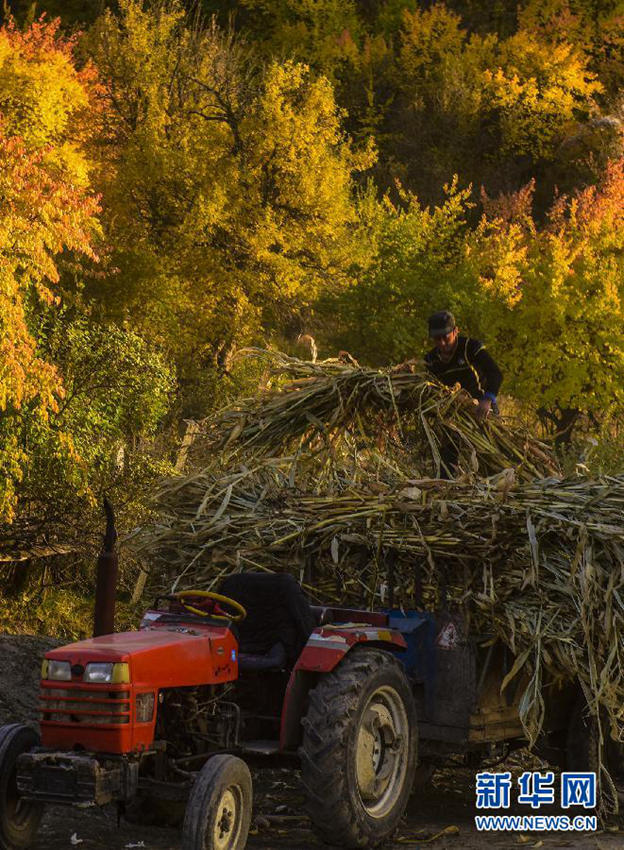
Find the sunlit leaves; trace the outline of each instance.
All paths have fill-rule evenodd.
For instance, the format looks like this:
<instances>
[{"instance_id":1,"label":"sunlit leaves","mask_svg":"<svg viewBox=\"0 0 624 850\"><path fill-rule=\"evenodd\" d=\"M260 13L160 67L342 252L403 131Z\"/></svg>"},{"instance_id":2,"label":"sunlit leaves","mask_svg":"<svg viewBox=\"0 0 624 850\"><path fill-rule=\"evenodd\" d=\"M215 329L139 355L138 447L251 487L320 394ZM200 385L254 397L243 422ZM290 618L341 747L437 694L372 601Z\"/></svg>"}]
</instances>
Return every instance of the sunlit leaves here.
<instances>
[{"instance_id":1,"label":"sunlit leaves","mask_svg":"<svg viewBox=\"0 0 624 850\"><path fill-rule=\"evenodd\" d=\"M271 62L262 67L250 51L214 26L199 26L183 17L179 3L164 3L147 12L134 0L124 0L120 19L108 14L99 24L91 41L93 56L108 87L108 110L116 130L101 181L108 234L116 249L115 261L121 272L112 283L127 311L173 355L183 374L223 366L234 344L247 341L265 325L278 325L308 305L324 287L346 286L359 248L353 246L357 222L352 200L352 173L371 164L370 152L355 153L344 133L331 84L304 65L291 61Z\"/></svg>"},{"instance_id":2,"label":"sunlit leaves","mask_svg":"<svg viewBox=\"0 0 624 850\"><path fill-rule=\"evenodd\" d=\"M406 195L402 209L386 204L381 215L371 219L370 236L376 243L376 259L359 284L338 304L343 316L343 330L335 340L362 358L385 363L419 356L426 346L426 317L430 312L447 306L455 311L463 330L484 340L504 370L504 391L536 409L584 411L598 417L604 409L624 410L624 162L611 162L600 185L557 199L544 223L534 221L532 208L533 182L518 192L492 199L482 195L484 213L476 227L467 226L470 193L451 186L444 202L433 208L424 208L415 197Z\"/></svg>"},{"instance_id":3,"label":"sunlit leaves","mask_svg":"<svg viewBox=\"0 0 624 850\"><path fill-rule=\"evenodd\" d=\"M92 242L96 228L97 200L84 183L87 170L84 157L74 139L80 136L76 115L86 107L89 75L78 76L69 59L69 45L57 36L56 25L38 23L22 34L11 25L0 30L0 99L2 115L0 122L0 362L0 408L3 412L6 426L0 450L4 460L3 483L0 487L0 518L10 516L14 499L14 481L20 477L25 456L23 448L18 448L10 417L18 412L45 420L51 411L55 411L63 394L62 382L54 365L41 356L37 346L36 328L39 306L55 302L54 284L58 281L56 257L66 249L94 257Z\"/></svg>"},{"instance_id":4,"label":"sunlit leaves","mask_svg":"<svg viewBox=\"0 0 624 850\"><path fill-rule=\"evenodd\" d=\"M500 114L502 150L531 155L535 158L551 158L554 153L554 146L562 140L565 130L574 122L587 117L591 111L594 97L602 88L593 74L588 71L586 59L568 43L552 44L538 41L532 33L519 32L500 45L497 68L484 70L485 92L494 110Z\"/></svg>"}]
</instances>

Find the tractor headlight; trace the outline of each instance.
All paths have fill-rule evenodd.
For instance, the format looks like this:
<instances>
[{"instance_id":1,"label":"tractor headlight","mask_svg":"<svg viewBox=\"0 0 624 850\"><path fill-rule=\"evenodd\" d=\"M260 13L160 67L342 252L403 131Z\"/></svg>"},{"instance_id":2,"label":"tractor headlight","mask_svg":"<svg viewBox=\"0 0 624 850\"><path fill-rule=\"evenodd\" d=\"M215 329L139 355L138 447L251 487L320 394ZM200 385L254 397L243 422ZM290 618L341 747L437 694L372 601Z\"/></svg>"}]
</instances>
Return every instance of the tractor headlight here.
<instances>
[{"instance_id":1,"label":"tractor headlight","mask_svg":"<svg viewBox=\"0 0 624 850\"><path fill-rule=\"evenodd\" d=\"M128 663L98 662L89 662L86 666L82 681L92 683L104 683L117 684L130 682L129 667Z\"/></svg>"},{"instance_id":2,"label":"tractor headlight","mask_svg":"<svg viewBox=\"0 0 624 850\"><path fill-rule=\"evenodd\" d=\"M137 722L149 722L152 720L155 701L155 696L153 692L149 692L136 695L136 718Z\"/></svg>"},{"instance_id":3,"label":"tractor headlight","mask_svg":"<svg viewBox=\"0 0 624 850\"><path fill-rule=\"evenodd\" d=\"M71 665L69 661L60 661L52 659L44 659L42 664L41 675L43 679L59 681L71 681Z\"/></svg>"}]
</instances>

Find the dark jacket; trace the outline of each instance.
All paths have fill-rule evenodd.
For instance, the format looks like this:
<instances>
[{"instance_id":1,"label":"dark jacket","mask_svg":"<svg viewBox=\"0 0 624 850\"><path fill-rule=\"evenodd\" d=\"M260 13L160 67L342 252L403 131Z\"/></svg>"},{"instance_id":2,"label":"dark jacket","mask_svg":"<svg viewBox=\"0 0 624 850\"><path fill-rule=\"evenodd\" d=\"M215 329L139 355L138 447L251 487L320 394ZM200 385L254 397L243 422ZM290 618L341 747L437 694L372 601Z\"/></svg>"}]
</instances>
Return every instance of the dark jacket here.
<instances>
[{"instance_id":1,"label":"dark jacket","mask_svg":"<svg viewBox=\"0 0 624 850\"><path fill-rule=\"evenodd\" d=\"M433 349L425 355L425 362L429 371L440 381L448 387L458 383L475 399L489 398L494 404L502 381L502 373L493 359L486 350L483 342L459 335L454 354L449 362L443 362L437 349Z\"/></svg>"}]
</instances>

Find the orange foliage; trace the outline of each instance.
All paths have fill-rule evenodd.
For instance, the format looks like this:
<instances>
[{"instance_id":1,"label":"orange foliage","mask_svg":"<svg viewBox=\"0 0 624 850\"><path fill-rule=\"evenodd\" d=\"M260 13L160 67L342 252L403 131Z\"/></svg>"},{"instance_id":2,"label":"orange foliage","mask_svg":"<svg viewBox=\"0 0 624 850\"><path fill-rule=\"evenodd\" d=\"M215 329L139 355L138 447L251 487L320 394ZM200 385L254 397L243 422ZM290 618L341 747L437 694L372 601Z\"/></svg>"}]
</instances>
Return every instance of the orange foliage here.
<instances>
[{"instance_id":1,"label":"orange foliage","mask_svg":"<svg viewBox=\"0 0 624 850\"><path fill-rule=\"evenodd\" d=\"M601 230L610 231L614 234L624 229L624 158L609 161L599 186L591 186L580 192L576 200L574 209L576 222L586 233L595 233Z\"/></svg>"},{"instance_id":2,"label":"orange foliage","mask_svg":"<svg viewBox=\"0 0 624 850\"><path fill-rule=\"evenodd\" d=\"M70 250L96 260L93 244L100 202L88 187L88 165L80 144L78 125L71 120L89 105L89 88L95 85L92 67L77 72L72 61L73 42L58 35L58 22L39 21L22 33L11 23L0 30L0 275L0 411L4 411L4 433L0 433L0 467L5 475L0 487L0 518L10 518L14 497L14 479L19 480L25 455L16 442L17 422L13 428L6 417L27 405L44 420L50 411L56 410L63 388L55 367L41 356L36 343L42 309L57 303L53 285L58 281L57 255ZM47 87L52 67L55 77L54 84Z\"/></svg>"},{"instance_id":3,"label":"orange foliage","mask_svg":"<svg viewBox=\"0 0 624 850\"><path fill-rule=\"evenodd\" d=\"M531 179L527 184L515 192L507 193L500 193L495 199L489 196L482 186L481 191L481 201L485 215L489 219L498 219L507 224L517 223L522 224L532 219L533 198L535 190L535 179Z\"/></svg>"}]
</instances>

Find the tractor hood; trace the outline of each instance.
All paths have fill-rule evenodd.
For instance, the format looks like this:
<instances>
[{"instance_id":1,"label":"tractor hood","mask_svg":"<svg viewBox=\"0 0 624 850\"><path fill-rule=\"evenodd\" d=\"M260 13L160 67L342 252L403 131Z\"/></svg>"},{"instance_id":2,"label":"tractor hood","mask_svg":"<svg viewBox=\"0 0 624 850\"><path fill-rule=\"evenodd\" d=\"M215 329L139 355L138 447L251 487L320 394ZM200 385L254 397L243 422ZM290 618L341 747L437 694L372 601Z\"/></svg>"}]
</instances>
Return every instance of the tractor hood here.
<instances>
[{"instance_id":1,"label":"tractor hood","mask_svg":"<svg viewBox=\"0 0 624 850\"><path fill-rule=\"evenodd\" d=\"M49 661L69 662L71 669L71 682L80 683L88 663L124 663L128 665L130 682L135 686L145 686L160 688L214 684L237 679L238 663L238 648L236 640L227 626L205 626L194 628L169 624L169 627L158 627L106 635L81 641L51 650L44 657Z\"/></svg>"}]
</instances>

